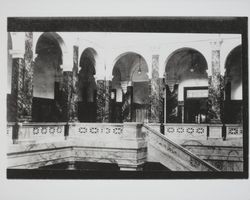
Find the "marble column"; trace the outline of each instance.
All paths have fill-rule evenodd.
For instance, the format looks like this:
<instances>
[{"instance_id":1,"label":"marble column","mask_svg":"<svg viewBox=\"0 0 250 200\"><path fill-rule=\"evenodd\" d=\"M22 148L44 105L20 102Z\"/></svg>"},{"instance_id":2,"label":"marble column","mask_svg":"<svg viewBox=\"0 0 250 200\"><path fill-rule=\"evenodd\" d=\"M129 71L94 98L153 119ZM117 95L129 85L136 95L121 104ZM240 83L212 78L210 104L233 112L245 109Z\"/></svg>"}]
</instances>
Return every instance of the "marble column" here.
<instances>
[{"instance_id":1,"label":"marble column","mask_svg":"<svg viewBox=\"0 0 250 200\"><path fill-rule=\"evenodd\" d=\"M70 109L70 117L71 121L75 121L74 122L78 121L78 97L79 91L78 74L78 52L79 50L78 46L73 46L73 65L72 82L72 96L70 104L71 104Z\"/></svg>"},{"instance_id":2,"label":"marble column","mask_svg":"<svg viewBox=\"0 0 250 200\"><path fill-rule=\"evenodd\" d=\"M70 122L73 121L72 112L72 103L71 105L72 99L73 81L73 72L69 71L64 71L63 74L63 79L61 91L61 105L62 111L63 117L62 115L62 120L66 122Z\"/></svg>"},{"instance_id":3,"label":"marble column","mask_svg":"<svg viewBox=\"0 0 250 200\"><path fill-rule=\"evenodd\" d=\"M220 47L222 43L222 40L219 40L211 42L212 49L212 53L211 74L208 78L208 118L210 122L215 124L218 123L222 123L222 113L223 111L222 106L224 98L224 82L220 72Z\"/></svg>"},{"instance_id":4,"label":"marble column","mask_svg":"<svg viewBox=\"0 0 250 200\"><path fill-rule=\"evenodd\" d=\"M167 82L166 89L166 109L165 107L166 113L166 122L170 122L175 123L178 121L178 84L177 84L174 82Z\"/></svg>"},{"instance_id":5,"label":"marble column","mask_svg":"<svg viewBox=\"0 0 250 200\"><path fill-rule=\"evenodd\" d=\"M123 122L132 122L133 118L133 112L132 114L133 110L133 88L130 84L124 92L123 90L123 95L122 110Z\"/></svg>"},{"instance_id":6,"label":"marble column","mask_svg":"<svg viewBox=\"0 0 250 200\"><path fill-rule=\"evenodd\" d=\"M160 118L160 91L159 68L159 55L153 55L152 58L152 78L150 82L150 113L149 122L154 123L158 123L161 121Z\"/></svg>"},{"instance_id":7,"label":"marble column","mask_svg":"<svg viewBox=\"0 0 250 200\"><path fill-rule=\"evenodd\" d=\"M165 83L164 78L159 78L159 92L160 96L159 111L160 123L164 123L164 111L165 113L164 108L165 92Z\"/></svg>"},{"instance_id":8,"label":"marble column","mask_svg":"<svg viewBox=\"0 0 250 200\"><path fill-rule=\"evenodd\" d=\"M33 46L33 33L29 32L25 32L25 52L23 58L21 54L19 56L15 55L15 51L12 56L13 57L12 68L12 92L11 90L12 98L12 104L11 102L12 107L11 109L14 113L13 115L14 121L19 122L31 121L32 119L32 107L33 89L32 84L33 86L33 50L32 52Z\"/></svg>"},{"instance_id":9,"label":"marble column","mask_svg":"<svg viewBox=\"0 0 250 200\"><path fill-rule=\"evenodd\" d=\"M111 122L113 123L116 122L116 115L117 117L116 110L116 89L112 89L111 91L111 95L110 106L111 106L110 113L111 116L110 121Z\"/></svg>"},{"instance_id":10,"label":"marble column","mask_svg":"<svg viewBox=\"0 0 250 200\"><path fill-rule=\"evenodd\" d=\"M97 122L110 122L111 112L110 106L111 98L111 81L107 80L97 80L97 117Z\"/></svg>"}]
</instances>

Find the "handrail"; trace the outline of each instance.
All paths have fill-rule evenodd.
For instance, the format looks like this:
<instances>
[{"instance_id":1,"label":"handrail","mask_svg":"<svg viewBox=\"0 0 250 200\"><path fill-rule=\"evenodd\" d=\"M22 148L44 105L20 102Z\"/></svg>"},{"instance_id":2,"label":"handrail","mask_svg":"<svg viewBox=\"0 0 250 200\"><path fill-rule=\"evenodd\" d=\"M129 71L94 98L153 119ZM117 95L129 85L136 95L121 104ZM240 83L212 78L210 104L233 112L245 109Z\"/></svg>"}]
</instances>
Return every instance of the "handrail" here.
<instances>
[{"instance_id":1,"label":"handrail","mask_svg":"<svg viewBox=\"0 0 250 200\"><path fill-rule=\"evenodd\" d=\"M169 143L178 149L187 154L191 157L195 158L197 160L204 165L210 169L214 171L219 171L217 172L221 171L215 167L207 162L201 159L197 156L183 147L175 143L166 137L164 136L160 133L148 126L149 125L144 124L143 126L150 131L161 138Z\"/></svg>"}]
</instances>

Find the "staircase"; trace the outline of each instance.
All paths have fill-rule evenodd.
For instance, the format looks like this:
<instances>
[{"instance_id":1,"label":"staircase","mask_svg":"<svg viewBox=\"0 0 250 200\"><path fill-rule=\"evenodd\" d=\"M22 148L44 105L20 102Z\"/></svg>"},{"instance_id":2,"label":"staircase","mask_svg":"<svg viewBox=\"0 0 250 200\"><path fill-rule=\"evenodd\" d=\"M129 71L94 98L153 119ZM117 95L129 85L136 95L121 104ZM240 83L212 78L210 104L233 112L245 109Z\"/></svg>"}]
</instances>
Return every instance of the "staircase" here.
<instances>
[{"instance_id":1,"label":"staircase","mask_svg":"<svg viewBox=\"0 0 250 200\"><path fill-rule=\"evenodd\" d=\"M114 163L118 165L121 170L141 170L146 163L160 163L168 169L172 171L221 171L212 165L198 157L185 148L177 144L160 133L147 125L139 123L124 123L120 124L108 123L73 123L69 124L57 123L28 123L30 124L15 125L9 126L7 133L9 142L7 155L8 159L8 168L13 168L33 169L53 164L58 164L64 162L91 162Z\"/></svg>"},{"instance_id":2,"label":"staircase","mask_svg":"<svg viewBox=\"0 0 250 200\"><path fill-rule=\"evenodd\" d=\"M207 162L206 162L198 157L197 156L186 149L170 140L162 134L146 125L143 126L143 131L144 131L146 135L147 145L147 161L150 162L159 162L168 168L172 171L221 171L216 168Z\"/></svg>"}]
</instances>

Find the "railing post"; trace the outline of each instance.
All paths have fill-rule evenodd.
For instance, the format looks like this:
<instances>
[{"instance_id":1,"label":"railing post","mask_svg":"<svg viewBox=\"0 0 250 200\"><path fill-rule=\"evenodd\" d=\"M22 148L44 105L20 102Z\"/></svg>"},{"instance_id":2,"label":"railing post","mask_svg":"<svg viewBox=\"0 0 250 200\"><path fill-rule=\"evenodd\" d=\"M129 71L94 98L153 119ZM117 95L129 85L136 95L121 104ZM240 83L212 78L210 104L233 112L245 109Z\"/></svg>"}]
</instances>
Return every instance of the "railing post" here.
<instances>
[{"instance_id":1,"label":"railing post","mask_svg":"<svg viewBox=\"0 0 250 200\"><path fill-rule=\"evenodd\" d=\"M207 140L209 137L210 133L209 130L210 132L209 125L207 125L207 126Z\"/></svg>"},{"instance_id":2,"label":"railing post","mask_svg":"<svg viewBox=\"0 0 250 200\"><path fill-rule=\"evenodd\" d=\"M165 135L165 128L163 123L161 123L160 126L160 130L161 134Z\"/></svg>"},{"instance_id":3,"label":"railing post","mask_svg":"<svg viewBox=\"0 0 250 200\"><path fill-rule=\"evenodd\" d=\"M222 129L222 139L225 140L226 140L226 128L225 124L223 124Z\"/></svg>"},{"instance_id":4,"label":"railing post","mask_svg":"<svg viewBox=\"0 0 250 200\"><path fill-rule=\"evenodd\" d=\"M65 125L64 132L65 139L66 141L69 135L69 125L68 121Z\"/></svg>"},{"instance_id":5,"label":"railing post","mask_svg":"<svg viewBox=\"0 0 250 200\"><path fill-rule=\"evenodd\" d=\"M12 136L13 144L18 144L18 136L20 127L20 123L16 122L15 123L12 130Z\"/></svg>"}]
</instances>

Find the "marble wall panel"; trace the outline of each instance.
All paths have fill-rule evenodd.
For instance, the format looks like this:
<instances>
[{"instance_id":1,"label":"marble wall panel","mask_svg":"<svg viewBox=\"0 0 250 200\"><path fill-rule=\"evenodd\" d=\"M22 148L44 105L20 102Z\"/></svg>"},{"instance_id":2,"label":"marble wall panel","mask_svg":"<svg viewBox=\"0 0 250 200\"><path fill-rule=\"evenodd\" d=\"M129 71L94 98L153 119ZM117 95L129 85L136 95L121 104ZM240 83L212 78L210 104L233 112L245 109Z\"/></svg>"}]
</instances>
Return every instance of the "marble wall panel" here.
<instances>
[{"instance_id":1,"label":"marble wall panel","mask_svg":"<svg viewBox=\"0 0 250 200\"><path fill-rule=\"evenodd\" d=\"M223 119L223 110L224 92L224 82L223 78L220 73L220 51L218 50L212 50L212 75L208 77L208 120L212 123L222 123Z\"/></svg>"},{"instance_id":2,"label":"marble wall panel","mask_svg":"<svg viewBox=\"0 0 250 200\"><path fill-rule=\"evenodd\" d=\"M173 91L170 90L171 87L168 85L166 85L166 109L165 107L166 113L166 122L173 123L179 122L178 121L178 84L175 84L173 87Z\"/></svg>"},{"instance_id":3,"label":"marble wall panel","mask_svg":"<svg viewBox=\"0 0 250 200\"><path fill-rule=\"evenodd\" d=\"M159 78L159 55L153 55L152 58L152 78L150 82L150 117L149 122L154 123L158 123L161 121L160 118L161 114L160 113L161 104L160 91L160 86L161 82Z\"/></svg>"},{"instance_id":4,"label":"marble wall panel","mask_svg":"<svg viewBox=\"0 0 250 200\"><path fill-rule=\"evenodd\" d=\"M132 122L133 115L132 111L133 113L133 87L128 85L127 90L125 94L123 94L122 111L123 122Z\"/></svg>"},{"instance_id":5,"label":"marble wall panel","mask_svg":"<svg viewBox=\"0 0 250 200\"><path fill-rule=\"evenodd\" d=\"M111 81L101 80L97 80L97 100L96 98L97 104L97 122L108 122L110 121L111 107L110 109L111 99Z\"/></svg>"}]
</instances>

